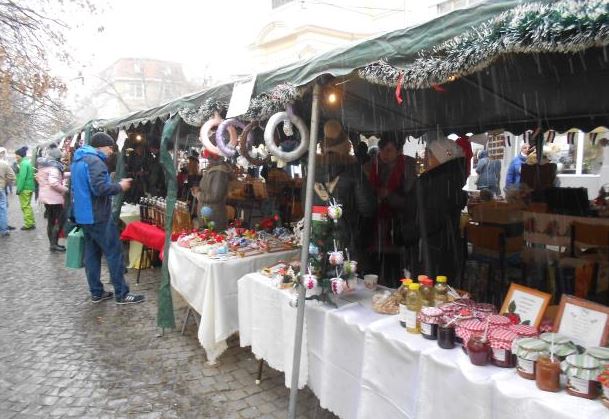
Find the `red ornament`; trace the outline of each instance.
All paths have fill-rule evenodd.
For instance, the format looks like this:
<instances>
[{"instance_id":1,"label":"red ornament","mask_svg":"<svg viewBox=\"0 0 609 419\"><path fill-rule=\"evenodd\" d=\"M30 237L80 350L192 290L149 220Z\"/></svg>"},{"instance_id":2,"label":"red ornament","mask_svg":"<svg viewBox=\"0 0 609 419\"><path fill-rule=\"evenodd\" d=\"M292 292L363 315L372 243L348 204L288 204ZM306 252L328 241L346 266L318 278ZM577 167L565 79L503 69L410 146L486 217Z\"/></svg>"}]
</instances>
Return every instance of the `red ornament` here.
<instances>
[{"instance_id":1,"label":"red ornament","mask_svg":"<svg viewBox=\"0 0 609 419\"><path fill-rule=\"evenodd\" d=\"M516 313L505 313L506 317L510 320L512 324L520 324L521 320L520 316Z\"/></svg>"}]
</instances>

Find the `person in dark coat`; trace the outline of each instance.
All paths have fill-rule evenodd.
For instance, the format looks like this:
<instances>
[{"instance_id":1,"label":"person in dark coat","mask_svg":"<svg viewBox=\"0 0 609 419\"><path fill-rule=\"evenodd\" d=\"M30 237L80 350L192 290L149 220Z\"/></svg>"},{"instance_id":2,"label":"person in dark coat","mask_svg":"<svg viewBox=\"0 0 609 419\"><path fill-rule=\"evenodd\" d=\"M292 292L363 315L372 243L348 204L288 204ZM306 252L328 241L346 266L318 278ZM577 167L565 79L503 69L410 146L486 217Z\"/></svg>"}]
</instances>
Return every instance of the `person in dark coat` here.
<instances>
[{"instance_id":1,"label":"person in dark coat","mask_svg":"<svg viewBox=\"0 0 609 419\"><path fill-rule=\"evenodd\" d=\"M226 204L228 193L229 184L233 176L233 172L232 168L223 158L205 150L205 157L208 159L209 163L202 175L199 186L199 199L200 207L205 212L204 217L208 222L213 222L213 226L216 231L224 231L227 227L227 217Z\"/></svg>"},{"instance_id":2,"label":"person in dark coat","mask_svg":"<svg viewBox=\"0 0 609 419\"><path fill-rule=\"evenodd\" d=\"M490 159L486 150L481 150L478 156L478 162L475 169L478 175L477 186L479 190L487 189L492 192L495 196L500 194L499 184L501 171L501 162L498 160L494 160Z\"/></svg>"}]
</instances>

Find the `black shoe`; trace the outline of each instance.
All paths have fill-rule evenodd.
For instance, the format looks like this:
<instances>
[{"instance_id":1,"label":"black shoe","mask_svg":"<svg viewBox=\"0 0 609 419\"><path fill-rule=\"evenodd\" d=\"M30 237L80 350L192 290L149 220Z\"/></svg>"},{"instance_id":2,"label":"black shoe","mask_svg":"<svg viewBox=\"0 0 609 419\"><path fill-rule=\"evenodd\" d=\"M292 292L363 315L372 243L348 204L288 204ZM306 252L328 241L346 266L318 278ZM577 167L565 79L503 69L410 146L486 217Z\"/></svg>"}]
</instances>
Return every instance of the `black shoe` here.
<instances>
[{"instance_id":1,"label":"black shoe","mask_svg":"<svg viewBox=\"0 0 609 419\"><path fill-rule=\"evenodd\" d=\"M97 297L93 296L92 295L91 300L93 303L97 303L102 301L107 300L113 297L113 292L107 291L103 291L101 296Z\"/></svg>"},{"instance_id":2,"label":"black shoe","mask_svg":"<svg viewBox=\"0 0 609 419\"><path fill-rule=\"evenodd\" d=\"M67 251L66 250L65 247L54 244L50 246L50 251L63 252Z\"/></svg>"},{"instance_id":3,"label":"black shoe","mask_svg":"<svg viewBox=\"0 0 609 419\"><path fill-rule=\"evenodd\" d=\"M28 227L26 226L21 227L21 230L25 231L32 230L36 228L35 225L33 225Z\"/></svg>"},{"instance_id":4,"label":"black shoe","mask_svg":"<svg viewBox=\"0 0 609 419\"><path fill-rule=\"evenodd\" d=\"M17 229L13 226L10 226L9 224L8 229L9 230L15 230Z\"/></svg>"},{"instance_id":5,"label":"black shoe","mask_svg":"<svg viewBox=\"0 0 609 419\"><path fill-rule=\"evenodd\" d=\"M119 304L135 304L140 303L145 301L145 299L144 295L131 294L127 294L122 299L118 298L116 299L116 303Z\"/></svg>"}]
</instances>

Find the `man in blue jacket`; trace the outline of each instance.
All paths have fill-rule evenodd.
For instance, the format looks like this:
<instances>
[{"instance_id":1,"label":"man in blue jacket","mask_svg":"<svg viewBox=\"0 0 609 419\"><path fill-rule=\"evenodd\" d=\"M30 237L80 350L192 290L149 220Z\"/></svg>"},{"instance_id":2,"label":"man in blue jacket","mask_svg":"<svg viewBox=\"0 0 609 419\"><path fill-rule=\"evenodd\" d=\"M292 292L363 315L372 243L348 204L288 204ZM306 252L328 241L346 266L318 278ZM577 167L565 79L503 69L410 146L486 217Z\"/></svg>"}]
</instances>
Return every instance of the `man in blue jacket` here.
<instances>
[{"instance_id":1,"label":"man in blue jacket","mask_svg":"<svg viewBox=\"0 0 609 419\"><path fill-rule=\"evenodd\" d=\"M112 298L114 294L108 291L104 291L100 277L102 252L106 257L117 304L130 304L143 302L145 298L141 295L130 294L128 286L124 278L125 267L123 258L122 247L119 237L117 227L111 217L111 208L112 196L129 189L131 185L131 179L123 179L116 184L111 181L105 161L113 152L114 141L109 135L100 132L93 135L89 145L84 145L75 152L71 170L72 214L76 223L83 229L85 240L84 264L92 302L98 302Z\"/></svg>"},{"instance_id":2,"label":"man in blue jacket","mask_svg":"<svg viewBox=\"0 0 609 419\"><path fill-rule=\"evenodd\" d=\"M513 159L508 168L506 179L506 183L505 188L506 190L519 188L520 184L520 179L521 167L523 163L527 160L529 148L529 144L525 143L521 145L521 150L519 155Z\"/></svg>"}]
</instances>

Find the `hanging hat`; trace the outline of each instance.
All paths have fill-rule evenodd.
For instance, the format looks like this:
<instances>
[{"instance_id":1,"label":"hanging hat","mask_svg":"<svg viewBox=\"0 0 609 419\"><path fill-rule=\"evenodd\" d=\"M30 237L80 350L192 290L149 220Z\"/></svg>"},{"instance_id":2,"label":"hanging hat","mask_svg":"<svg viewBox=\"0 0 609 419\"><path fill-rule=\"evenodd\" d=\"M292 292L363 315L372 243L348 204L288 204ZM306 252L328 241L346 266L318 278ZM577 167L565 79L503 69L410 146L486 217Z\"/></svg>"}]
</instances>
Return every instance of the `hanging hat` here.
<instances>
[{"instance_id":1,"label":"hanging hat","mask_svg":"<svg viewBox=\"0 0 609 419\"><path fill-rule=\"evenodd\" d=\"M26 156L27 154L28 147L27 146L23 146L15 151L15 155L16 154L22 157L22 158Z\"/></svg>"},{"instance_id":2,"label":"hanging hat","mask_svg":"<svg viewBox=\"0 0 609 419\"><path fill-rule=\"evenodd\" d=\"M95 148L99 148L109 146L111 147L114 146L114 141L111 136L105 133L101 132L96 132L92 137L90 141L90 145Z\"/></svg>"}]
</instances>

